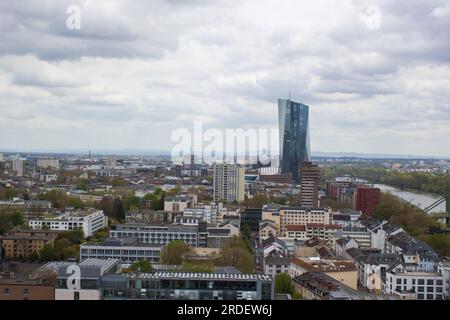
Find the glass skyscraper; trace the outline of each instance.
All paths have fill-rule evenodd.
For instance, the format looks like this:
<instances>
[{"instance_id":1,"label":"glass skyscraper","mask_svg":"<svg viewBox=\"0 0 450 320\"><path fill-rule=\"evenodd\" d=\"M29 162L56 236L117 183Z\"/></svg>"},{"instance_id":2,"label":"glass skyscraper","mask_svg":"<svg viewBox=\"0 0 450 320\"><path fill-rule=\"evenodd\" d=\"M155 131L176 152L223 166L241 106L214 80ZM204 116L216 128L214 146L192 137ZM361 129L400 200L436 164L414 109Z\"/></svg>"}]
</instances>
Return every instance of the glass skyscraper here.
<instances>
[{"instance_id":1,"label":"glass skyscraper","mask_svg":"<svg viewBox=\"0 0 450 320\"><path fill-rule=\"evenodd\" d=\"M307 161L311 161L310 148L309 125L309 106L286 99L279 99L278 102L280 153L280 161L281 173L292 173L293 180L298 184L300 180L299 171L302 162Z\"/></svg>"}]
</instances>

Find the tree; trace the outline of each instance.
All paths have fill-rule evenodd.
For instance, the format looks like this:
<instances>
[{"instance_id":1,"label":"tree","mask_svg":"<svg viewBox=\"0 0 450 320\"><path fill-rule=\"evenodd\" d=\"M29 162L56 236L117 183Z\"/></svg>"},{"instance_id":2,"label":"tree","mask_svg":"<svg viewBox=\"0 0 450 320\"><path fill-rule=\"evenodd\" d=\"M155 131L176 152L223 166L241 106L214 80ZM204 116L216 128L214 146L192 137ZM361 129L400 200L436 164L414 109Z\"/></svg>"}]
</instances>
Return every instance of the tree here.
<instances>
[{"instance_id":1,"label":"tree","mask_svg":"<svg viewBox=\"0 0 450 320\"><path fill-rule=\"evenodd\" d=\"M125 217L126 217L122 202L120 198L118 197L117 196L114 200L113 205L113 216L120 222L121 222L125 221Z\"/></svg>"},{"instance_id":2,"label":"tree","mask_svg":"<svg viewBox=\"0 0 450 320\"><path fill-rule=\"evenodd\" d=\"M67 206L72 207L76 209L83 209L84 207L84 205L80 198L72 197L68 197L67 202Z\"/></svg>"},{"instance_id":3,"label":"tree","mask_svg":"<svg viewBox=\"0 0 450 320\"><path fill-rule=\"evenodd\" d=\"M173 265L181 265L182 263L182 256L187 253L191 251L191 249L189 245L184 242L180 240L175 240L165 246L161 251L161 262L162 264Z\"/></svg>"},{"instance_id":4,"label":"tree","mask_svg":"<svg viewBox=\"0 0 450 320\"><path fill-rule=\"evenodd\" d=\"M32 262L36 262L39 261L40 258L38 253L37 252L33 252L29 255L28 259Z\"/></svg>"},{"instance_id":5,"label":"tree","mask_svg":"<svg viewBox=\"0 0 450 320\"><path fill-rule=\"evenodd\" d=\"M39 254L40 260L43 261L52 261L57 260L57 258L55 252L51 246L49 245L44 245Z\"/></svg>"},{"instance_id":6,"label":"tree","mask_svg":"<svg viewBox=\"0 0 450 320\"><path fill-rule=\"evenodd\" d=\"M57 240L64 239L68 240L71 243L69 244L74 244L79 245L84 239L84 231L80 228L78 228L73 230L67 231L59 235L58 234Z\"/></svg>"},{"instance_id":7,"label":"tree","mask_svg":"<svg viewBox=\"0 0 450 320\"><path fill-rule=\"evenodd\" d=\"M244 241L237 236L233 236L225 240L223 244L221 253L222 257L219 263L223 266L231 266L236 267L240 271L244 273L250 273L254 272L254 258L248 247Z\"/></svg>"},{"instance_id":8,"label":"tree","mask_svg":"<svg viewBox=\"0 0 450 320\"><path fill-rule=\"evenodd\" d=\"M54 189L40 196L41 200L46 200L51 202L54 207L60 209L64 209L66 206L68 198L67 194L63 191L58 189Z\"/></svg>"},{"instance_id":9,"label":"tree","mask_svg":"<svg viewBox=\"0 0 450 320\"><path fill-rule=\"evenodd\" d=\"M114 200L113 198L109 196L104 196L98 205L98 209L102 210L106 216L111 217L113 217L114 211L113 213L114 207Z\"/></svg>"},{"instance_id":10,"label":"tree","mask_svg":"<svg viewBox=\"0 0 450 320\"><path fill-rule=\"evenodd\" d=\"M276 293L283 294L291 294L291 296L294 292L294 289L291 277L286 273L281 273L275 276L275 289Z\"/></svg>"}]
</instances>

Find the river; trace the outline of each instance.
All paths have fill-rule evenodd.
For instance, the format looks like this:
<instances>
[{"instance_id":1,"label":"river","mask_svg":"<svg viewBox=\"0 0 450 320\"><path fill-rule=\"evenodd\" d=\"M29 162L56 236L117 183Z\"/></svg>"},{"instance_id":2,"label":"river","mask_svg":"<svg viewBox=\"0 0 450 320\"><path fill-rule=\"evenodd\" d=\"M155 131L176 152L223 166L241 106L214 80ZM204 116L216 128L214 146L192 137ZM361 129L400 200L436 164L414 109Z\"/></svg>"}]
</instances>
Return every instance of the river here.
<instances>
[{"instance_id":1,"label":"river","mask_svg":"<svg viewBox=\"0 0 450 320\"><path fill-rule=\"evenodd\" d=\"M432 204L438 200L443 197L437 194L425 193L419 191L403 190L403 191L398 188L386 185L380 184L374 184L374 188L375 187L379 188L382 192L389 192L394 195L422 209L423 209ZM445 201L432 210L428 213L445 212L446 210L446 203Z\"/></svg>"}]
</instances>

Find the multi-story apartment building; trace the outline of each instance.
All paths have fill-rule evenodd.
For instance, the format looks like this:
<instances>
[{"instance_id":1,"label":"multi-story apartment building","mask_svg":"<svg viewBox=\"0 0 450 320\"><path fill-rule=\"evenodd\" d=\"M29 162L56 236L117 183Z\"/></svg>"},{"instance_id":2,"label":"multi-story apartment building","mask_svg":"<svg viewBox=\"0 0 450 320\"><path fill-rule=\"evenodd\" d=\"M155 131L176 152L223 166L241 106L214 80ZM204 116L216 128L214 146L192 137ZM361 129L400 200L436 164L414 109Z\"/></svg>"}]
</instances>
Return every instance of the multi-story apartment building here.
<instances>
[{"instance_id":1,"label":"multi-story apartment building","mask_svg":"<svg viewBox=\"0 0 450 320\"><path fill-rule=\"evenodd\" d=\"M317 238L326 241L328 246L333 247L335 239L335 234L342 228L338 225L335 225L319 223L307 223L303 225L288 225L286 228L286 237L290 239L301 240L307 240L313 238Z\"/></svg>"},{"instance_id":2,"label":"multi-story apartment building","mask_svg":"<svg viewBox=\"0 0 450 320\"><path fill-rule=\"evenodd\" d=\"M274 279L278 274L285 273L289 273L290 259L289 257L278 256L274 256L270 255L266 257L265 257L263 261L264 263L264 274L272 276Z\"/></svg>"},{"instance_id":3,"label":"multi-story apartment building","mask_svg":"<svg viewBox=\"0 0 450 320\"><path fill-rule=\"evenodd\" d=\"M314 223L331 224L332 218L332 214L331 210L321 209L289 207L280 209L280 234L283 238L287 235L286 230L287 225L304 225L307 223Z\"/></svg>"},{"instance_id":4,"label":"multi-story apartment building","mask_svg":"<svg viewBox=\"0 0 450 320\"><path fill-rule=\"evenodd\" d=\"M349 237L353 239L358 243L358 247L361 249L368 249L372 248L372 241L371 232L366 229L368 228L362 227L344 227L334 235L336 240L340 238L345 238Z\"/></svg>"},{"instance_id":5,"label":"multi-story apartment building","mask_svg":"<svg viewBox=\"0 0 450 320\"><path fill-rule=\"evenodd\" d=\"M28 258L30 255L39 253L45 245L53 246L54 241L54 237L40 234L30 235L32 234L9 234L11 235L0 236L0 247L3 247L4 251L5 258L9 259L22 258Z\"/></svg>"},{"instance_id":6,"label":"multi-story apartment building","mask_svg":"<svg viewBox=\"0 0 450 320\"><path fill-rule=\"evenodd\" d=\"M245 168L239 165L233 164L213 164L213 196L214 202L220 202L224 201L231 202L240 202L245 200Z\"/></svg>"},{"instance_id":7,"label":"multi-story apartment building","mask_svg":"<svg viewBox=\"0 0 450 320\"><path fill-rule=\"evenodd\" d=\"M353 197L353 209L361 211L366 217L372 215L373 211L378 204L380 199L380 190L381 189L367 186L358 186L355 191Z\"/></svg>"},{"instance_id":8,"label":"multi-story apartment building","mask_svg":"<svg viewBox=\"0 0 450 320\"><path fill-rule=\"evenodd\" d=\"M16 176L21 177L24 175L24 160L20 158L15 158L11 160L12 166L12 170L15 174Z\"/></svg>"},{"instance_id":9,"label":"multi-story apartment building","mask_svg":"<svg viewBox=\"0 0 450 320\"><path fill-rule=\"evenodd\" d=\"M192 208L196 205L197 201L197 196L193 195L175 195L177 196L173 196L165 197L164 202L164 211L171 212L179 212L183 211L187 208Z\"/></svg>"},{"instance_id":10,"label":"multi-story apartment building","mask_svg":"<svg viewBox=\"0 0 450 320\"><path fill-rule=\"evenodd\" d=\"M301 186L300 201L300 205L305 208L318 208L319 203L318 192L320 172L319 166L315 165L310 162L302 162L300 169L300 182Z\"/></svg>"},{"instance_id":11,"label":"multi-story apartment building","mask_svg":"<svg viewBox=\"0 0 450 320\"><path fill-rule=\"evenodd\" d=\"M29 220L29 226L33 229L41 229L46 226L50 230L68 231L80 228L83 230L85 237L90 237L96 232L107 226L106 218L102 210L89 210L87 211L80 211L70 212L62 215L49 218L35 219Z\"/></svg>"},{"instance_id":12,"label":"multi-story apartment building","mask_svg":"<svg viewBox=\"0 0 450 320\"><path fill-rule=\"evenodd\" d=\"M358 272L354 263L350 260L338 260L322 259L315 257L309 258L292 258L289 270L289 274L294 278L308 272L320 272L327 275L348 286L353 289L357 289Z\"/></svg>"},{"instance_id":13,"label":"multi-story apartment building","mask_svg":"<svg viewBox=\"0 0 450 320\"><path fill-rule=\"evenodd\" d=\"M384 286L384 292L388 294L393 294L398 295L401 297L406 297L411 296L416 299L421 300L439 300L444 299L444 276L436 272L412 271L408 271L404 263L399 263L386 271L386 282Z\"/></svg>"}]
</instances>

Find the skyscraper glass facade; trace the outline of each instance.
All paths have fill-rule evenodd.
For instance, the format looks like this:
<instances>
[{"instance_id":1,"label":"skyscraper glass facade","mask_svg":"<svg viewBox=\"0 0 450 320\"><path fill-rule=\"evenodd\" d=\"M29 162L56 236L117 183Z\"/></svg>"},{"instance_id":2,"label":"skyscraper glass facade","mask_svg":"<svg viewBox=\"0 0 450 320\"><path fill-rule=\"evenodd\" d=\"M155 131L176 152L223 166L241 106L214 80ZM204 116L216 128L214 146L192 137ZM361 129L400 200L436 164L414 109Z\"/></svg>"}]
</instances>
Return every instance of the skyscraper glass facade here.
<instances>
[{"instance_id":1,"label":"skyscraper glass facade","mask_svg":"<svg viewBox=\"0 0 450 320\"><path fill-rule=\"evenodd\" d=\"M282 173L286 173L291 172L293 179L296 183L299 183L300 179L299 169L302 162L307 161L311 161L310 148L309 125L309 106L286 99L279 99L278 102L280 148L280 165Z\"/></svg>"}]
</instances>

